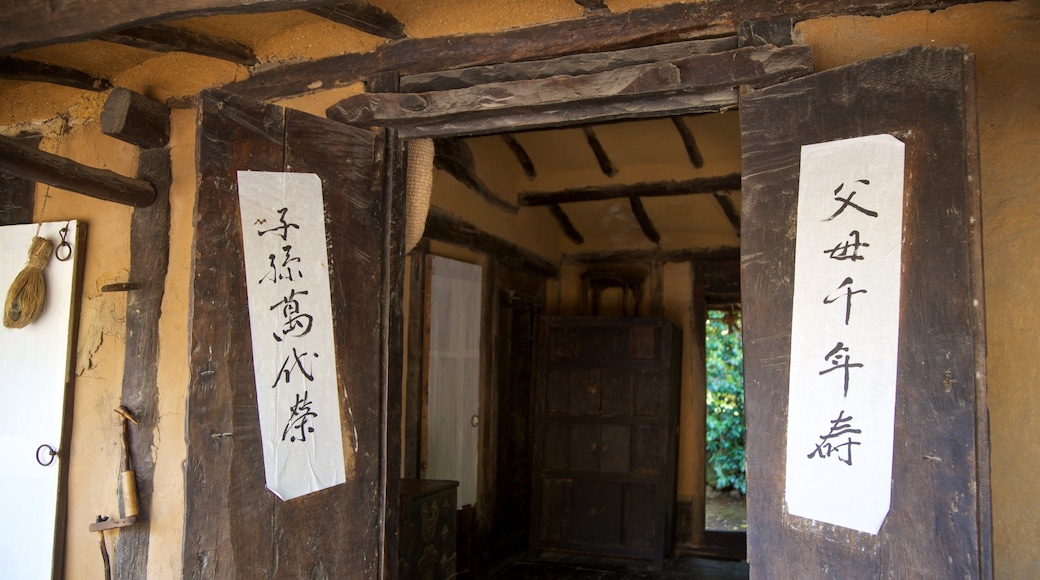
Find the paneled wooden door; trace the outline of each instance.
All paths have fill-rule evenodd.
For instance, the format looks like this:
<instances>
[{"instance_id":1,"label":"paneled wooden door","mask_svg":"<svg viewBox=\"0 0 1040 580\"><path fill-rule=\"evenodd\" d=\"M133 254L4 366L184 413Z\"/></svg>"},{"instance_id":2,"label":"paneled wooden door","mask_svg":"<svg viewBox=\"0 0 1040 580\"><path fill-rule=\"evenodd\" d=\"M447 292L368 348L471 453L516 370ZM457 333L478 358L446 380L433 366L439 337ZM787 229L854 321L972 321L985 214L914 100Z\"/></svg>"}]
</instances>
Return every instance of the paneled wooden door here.
<instances>
[{"instance_id":1,"label":"paneled wooden door","mask_svg":"<svg viewBox=\"0 0 1040 580\"><path fill-rule=\"evenodd\" d=\"M744 328L748 488L748 554L753 578L966 578L991 577L988 445L986 415L980 218L973 59L960 49L913 48L746 94L741 102L743 168L742 284ZM906 143L902 267L891 506L877 536L790 515L784 502L787 419L799 158L801 145L886 133Z\"/></svg>"}]
</instances>

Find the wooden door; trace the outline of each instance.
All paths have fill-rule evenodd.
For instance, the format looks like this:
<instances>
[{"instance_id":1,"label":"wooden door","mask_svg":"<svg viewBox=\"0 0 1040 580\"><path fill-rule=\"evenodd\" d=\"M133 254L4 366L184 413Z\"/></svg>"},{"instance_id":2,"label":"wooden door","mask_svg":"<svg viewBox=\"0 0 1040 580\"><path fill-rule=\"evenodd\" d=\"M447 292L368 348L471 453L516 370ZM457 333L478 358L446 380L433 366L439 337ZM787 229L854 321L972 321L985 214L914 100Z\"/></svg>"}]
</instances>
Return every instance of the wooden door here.
<instances>
[{"instance_id":1,"label":"wooden door","mask_svg":"<svg viewBox=\"0 0 1040 580\"><path fill-rule=\"evenodd\" d=\"M681 332L665 319L638 318L545 317L539 329L534 412L535 440L531 545L533 549L576 551L590 554L651 559L659 570L673 543Z\"/></svg>"},{"instance_id":2,"label":"wooden door","mask_svg":"<svg viewBox=\"0 0 1040 580\"><path fill-rule=\"evenodd\" d=\"M748 554L754 578L958 578L991 576L987 425L986 418L980 219L973 59L961 50L916 48L828 71L751 93L741 101L743 164L742 281L744 328L748 488ZM902 265L893 462L890 508L877 536L790 515L785 504L785 446L790 362L796 210L800 146L874 134L890 134L905 143Z\"/></svg>"},{"instance_id":3,"label":"wooden door","mask_svg":"<svg viewBox=\"0 0 1040 580\"><path fill-rule=\"evenodd\" d=\"M186 514L183 560L185 578L378 578L395 568L398 428L387 429L393 417L395 387L388 388L389 299L384 280L392 268L385 239L390 209L383 190L384 142L380 135L295 111L209 91L201 96L198 136L198 160L201 179L196 204L191 323L191 378L187 406ZM253 369L236 175L239 170L311 172L320 176L324 197L337 373L347 470L346 483L283 502L266 490Z\"/></svg>"}]
</instances>

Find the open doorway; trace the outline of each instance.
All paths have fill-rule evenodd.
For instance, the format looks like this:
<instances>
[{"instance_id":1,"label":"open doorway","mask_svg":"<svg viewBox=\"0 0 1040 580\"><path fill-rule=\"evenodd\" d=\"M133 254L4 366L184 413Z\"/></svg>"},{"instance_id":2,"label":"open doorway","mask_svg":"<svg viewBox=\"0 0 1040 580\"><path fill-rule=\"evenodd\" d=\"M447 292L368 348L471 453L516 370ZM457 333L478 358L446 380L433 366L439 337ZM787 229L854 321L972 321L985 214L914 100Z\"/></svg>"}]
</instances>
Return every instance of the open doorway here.
<instances>
[{"instance_id":1,"label":"open doorway","mask_svg":"<svg viewBox=\"0 0 1040 580\"><path fill-rule=\"evenodd\" d=\"M706 472L705 531L746 532L747 528L745 441L746 429L744 405L742 323L739 305L709 307L705 325L705 358L707 379L706 398Z\"/></svg>"}]
</instances>

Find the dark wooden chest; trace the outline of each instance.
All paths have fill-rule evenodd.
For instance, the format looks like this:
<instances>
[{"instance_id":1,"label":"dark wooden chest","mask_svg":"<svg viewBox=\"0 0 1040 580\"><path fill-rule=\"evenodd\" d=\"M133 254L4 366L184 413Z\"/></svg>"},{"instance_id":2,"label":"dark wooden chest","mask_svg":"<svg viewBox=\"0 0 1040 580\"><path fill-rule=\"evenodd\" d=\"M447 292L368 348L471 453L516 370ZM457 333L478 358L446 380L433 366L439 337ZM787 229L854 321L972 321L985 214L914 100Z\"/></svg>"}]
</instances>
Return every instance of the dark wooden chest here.
<instances>
[{"instance_id":1,"label":"dark wooden chest","mask_svg":"<svg viewBox=\"0 0 1040 580\"><path fill-rule=\"evenodd\" d=\"M400 522L399 575L402 580L438 580L456 578L456 493L459 482L444 480L400 479Z\"/></svg>"}]
</instances>

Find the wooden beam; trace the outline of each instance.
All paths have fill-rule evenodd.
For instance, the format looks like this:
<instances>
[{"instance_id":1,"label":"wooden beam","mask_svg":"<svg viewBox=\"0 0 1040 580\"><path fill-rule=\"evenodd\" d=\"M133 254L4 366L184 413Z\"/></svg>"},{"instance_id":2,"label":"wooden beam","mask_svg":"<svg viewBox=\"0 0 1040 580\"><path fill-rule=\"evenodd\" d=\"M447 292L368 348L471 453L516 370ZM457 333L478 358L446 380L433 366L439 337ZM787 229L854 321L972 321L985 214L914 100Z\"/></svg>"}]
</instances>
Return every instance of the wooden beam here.
<instances>
[{"instance_id":1,"label":"wooden beam","mask_svg":"<svg viewBox=\"0 0 1040 580\"><path fill-rule=\"evenodd\" d=\"M36 182L5 173L0 172L0 226L32 223L33 221ZM34 133L20 134L13 138L32 148L36 149L42 139L41 135Z\"/></svg>"},{"instance_id":2,"label":"wooden beam","mask_svg":"<svg viewBox=\"0 0 1040 580\"><path fill-rule=\"evenodd\" d=\"M655 244L659 243L661 238L659 233L654 225L645 208L640 198L636 196L629 197L631 209L641 229L648 240Z\"/></svg>"},{"instance_id":3,"label":"wooden beam","mask_svg":"<svg viewBox=\"0 0 1040 580\"><path fill-rule=\"evenodd\" d=\"M377 36L390 39L398 39L405 38L405 26L393 14L385 11L363 0L341 0L337 4L306 9L311 13L337 23L346 25L360 31Z\"/></svg>"},{"instance_id":4,"label":"wooden beam","mask_svg":"<svg viewBox=\"0 0 1040 580\"><path fill-rule=\"evenodd\" d=\"M562 255L561 264L566 265L583 265L590 266L623 263L644 262L648 263L655 262L665 263L676 262L688 262L698 260L730 260L739 258L740 249L736 247L714 247L710 248L686 248L670 250L663 250L659 248L644 250L618 250L596 251L568 254Z\"/></svg>"},{"instance_id":5,"label":"wooden beam","mask_svg":"<svg viewBox=\"0 0 1040 580\"><path fill-rule=\"evenodd\" d=\"M339 55L308 62L289 63L254 74L251 78L227 85L225 89L257 99L270 99L302 94L332 87L353 84L380 70L395 69L404 75L500 63L528 61L661 44L696 37L715 37L735 34L739 23L748 20L765 20L789 17L799 21L826 16L854 15L879 16L910 10L935 10L975 0L850 0L838 3L828 0L806 0L795 3L781 3L758 0L706 0L633 10L617 14L592 14L578 19L491 33L423 39L408 39L383 45L369 53Z\"/></svg>"},{"instance_id":6,"label":"wooden beam","mask_svg":"<svg viewBox=\"0 0 1040 580\"><path fill-rule=\"evenodd\" d=\"M98 92L108 90L113 85L107 80L76 69L29 60L7 57L0 57L0 79L50 83L85 90Z\"/></svg>"},{"instance_id":7,"label":"wooden beam","mask_svg":"<svg viewBox=\"0 0 1040 580\"><path fill-rule=\"evenodd\" d=\"M575 244L580 245L584 243L584 238L571 221L563 209L558 204L553 204L548 207L551 214L561 228L565 236Z\"/></svg>"},{"instance_id":8,"label":"wooden beam","mask_svg":"<svg viewBox=\"0 0 1040 580\"><path fill-rule=\"evenodd\" d=\"M394 127L412 126L464 117L470 119L520 111L526 112L565 108L580 108L592 103L634 101L664 94L705 92L740 85L760 86L803 76L812 72L811 52L808 46L779 47L746 47L720 53L697 55L671 62L636 65L588 75L560 76L533 80L504 82L459 89L418 93L363 93L349 97L328 108L326 116L344 123L362 126L380 125Z\"/></svg>"},{"instance_id":9,"label":"wooden beam","mask_svg":"<svg viewBox=\"0 0 1040 580\"><path fill-rule=\"evenodd\" d=\"M587 142L594 154L598 164L603 174L609 177L616 175L618 171L617 167L613 164L594 130L591 126L586 125L582 127Z\"/></svg>"},{"instance_id":10,"label":"wooden beam","mask_svg":"<svg viewBox=\"0 0 1040 580\"><path fill-rule=\"evenodd\" d=\"M535 167L527 152L511 133L503 133L499 135L507 145L521 166L526 177L530 180L534 180L537 176L537 172Z\"/></svg>"},{"instance_id":11,"label":"wooden beam","mask_svg":"<svg viewBox=\"0 0 1040 580\"><path fill-rule=\"evenodd\" d=\"M601 11L609 11L609 7L605 4L604 0L573 0L584 8L586 13Z\"/></svg>"},{"instance_id":12,"label":"wooden beam","mask_svg":"<svg viewBox=\"0 0 1040 580\"><path fill-rule=\"evenodd\" d=\"M682 140L685 150L690 161L695 169L701 169L704 164L703 157L698 147L693 133L681 116L673 116L671 119Z\"/></svg>"},{"instance_id":13,"label":"wooden beam","mask_svg":"<svg viewBox=\"0 0 1040 580\"><path fill-rule=\"evenodd\" d=\"M64 0L60 2L49 0L22 0L4 3L4 18L0 26L0 55L37 47L95 38L104 33L139 26L187 18L225 14L247 14L311 8L339 3L343 0L188 0L149 2L137 0Z\"/></svg>"},{"instance_id":14,"label":"wooden beam","mask_svg":"<svg viewBox=\"0 0 1040 580\"><path fill-rule=\"evenodd\" d=\"M428 215L425 235L428 239L465 247L491 256L507 267L529 271L547 277L556 278L560 275L558 266L536 254L507 240L481 230L477 227L433 205Z\"/></svg>"},{"instance_id":15,"label":"wooden beam","mask_svg":"<svg viewBox=\"0 0 1040 580\"><path fill-rule=\"evenodd\" d=\"M655 197L713 193L720 191L740 190L741 184L741 177L739 173L733 173L723 176L717 176L678 181L647 182L632 184L584 187L551 192L523 192L519 194L518 204L522 207L593 201L632 197Z\"/></svg>"},{"instance_id":16,"label":"wooden beam","mask_svg":"<svg viewBox=\"0 0 1040 580\"><path fill-rule=\"evenodd\" d=\"M160 53L185 52L220 59L247 66L256 65L257 59L251 47L231 39L219 37L173 26L155 24L128 28L100 35L99 40L125 45Z\"/></svg>"},{"instance_id":17,"label":"wooden beam","mask_svg":"<svg viewBox=\"0 0 1040 580\"><path fill-rule=\"evenodd\" d=\"M476 173L474 158L468 145L462 139L447 138L435 140L435 146L434 165L439 169L444 170L464 185L473 191L495 208L514 214L518 212L518 207L503 200L491 191Z\"/></svg>"},{"instance_id":18,"label":"wooden beam","mask_svg":"<svg viewBox=\"0 0 1040 580\"><path fill-rule=\"evenodd\" d=\"M794 44L794 19L783 19L760 21L746 21L741 23L738 29L738 41L741 46L760 46L764 45L785 46Z\"/></svg>"},{"instance_id":19,"label":"wooden beam","mask_svg":"<svg viewBox=\"0 0 1040 580\"><path fill-rule=\"evenodd\" d=\"M727 218L733 227L739 238L741 231L741 221L740 210L737 208L729 191L717 191L713 193L714 197L724 212Z\"/></svg>"},{"instance_id":20,"label":"wooden beam","mask_svg":"<svg viewBox=\"0 0 1040 580\"><path fill-rule=\"evenodd\" d=\"M685 41L606 52L572 55L536 61L510 62L415 74L402 77L402 92L421 92L462 88L497 82L538 79L564 75L591 74L628 66L677 60L696 54L704 54L727 51L738 48L736 36L718 38Z\"/></svg>"},{"instance_id":21,"label":"wooden beam","mask_svg":"<svg viewBox=\"0 0 1040 580\"><path fill-rule=\"evenodd\" d=\"M22 178L40 182L100 199L138 207L146 207L156 200L156 191L153 185L146 180L129 178L104 169L90 167L60 156L36 150L12 138L0 136L0 170Z\"/></svg>"},{"instance_id":22,"label":"wooden beam","mask_svg":"<svg viewBox=\"0 0 1040 580\"><path fill-rule=\"evenodd\" d=\"M100 118L102 133L116 138L145 149L163 147L168 143L170 132L170 109L164 105L127 89L117 88L111 92L105 103Z\"/></svg>"}]
</instances>

